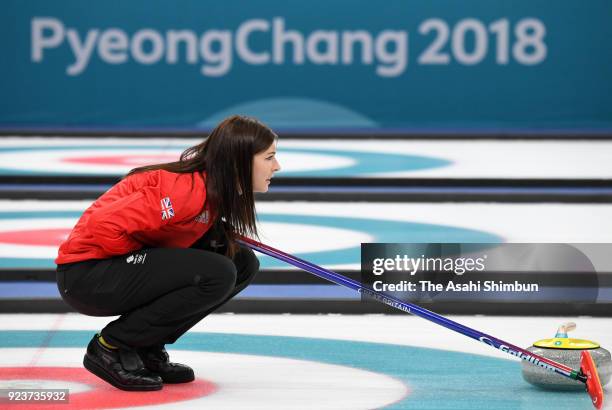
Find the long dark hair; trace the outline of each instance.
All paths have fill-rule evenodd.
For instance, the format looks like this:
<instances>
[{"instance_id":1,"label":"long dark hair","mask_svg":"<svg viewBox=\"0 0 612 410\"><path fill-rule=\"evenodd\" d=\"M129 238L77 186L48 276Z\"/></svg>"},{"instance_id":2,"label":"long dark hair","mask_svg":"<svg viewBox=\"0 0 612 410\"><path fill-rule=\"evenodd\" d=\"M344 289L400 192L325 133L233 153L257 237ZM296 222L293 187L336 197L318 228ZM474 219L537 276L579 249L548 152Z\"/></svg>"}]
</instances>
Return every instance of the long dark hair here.
<instances>
[{"instance_id":1,"label":"long dark hair","mask_svg":"<svg viewBox=\"0 0 612 410\"><path fill-rule=\"evenodd\" d=\"M215 220L214 229L224 236L228 243L228 255L234 255L236 248L234 240L237 235L257 237L256 216L252 182L253 162L254 155L267 149L278 137L272 130L256 119L243 116L236 115L227 118L220 123L203 142L185 150L178 161L139 167L131 170L126 176L141 172L156 170L164 170L176 173L206 172L206 200Z\"/></svg>"}]
</instances>

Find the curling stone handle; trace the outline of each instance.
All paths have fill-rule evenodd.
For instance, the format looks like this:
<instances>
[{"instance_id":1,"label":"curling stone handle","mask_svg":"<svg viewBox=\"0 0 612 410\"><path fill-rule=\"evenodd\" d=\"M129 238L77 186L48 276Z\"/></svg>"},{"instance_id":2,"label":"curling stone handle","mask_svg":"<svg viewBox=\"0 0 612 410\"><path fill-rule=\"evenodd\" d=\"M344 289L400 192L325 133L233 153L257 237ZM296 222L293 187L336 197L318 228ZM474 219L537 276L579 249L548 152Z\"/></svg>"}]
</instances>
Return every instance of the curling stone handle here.
<instances>
[{"instance_id":1,"label":"curling stone handle","mask_svg":"<svg viewBox=\"0 0 612 410\"><path fill-rule=\"evenodd\" d=\"M577 325L573 322L568 322L564 323L558 327L557 332L555 336L557 338L566 338L568 337L567 332L575 330L576 326Z\"/></svg>"}]
</instances>

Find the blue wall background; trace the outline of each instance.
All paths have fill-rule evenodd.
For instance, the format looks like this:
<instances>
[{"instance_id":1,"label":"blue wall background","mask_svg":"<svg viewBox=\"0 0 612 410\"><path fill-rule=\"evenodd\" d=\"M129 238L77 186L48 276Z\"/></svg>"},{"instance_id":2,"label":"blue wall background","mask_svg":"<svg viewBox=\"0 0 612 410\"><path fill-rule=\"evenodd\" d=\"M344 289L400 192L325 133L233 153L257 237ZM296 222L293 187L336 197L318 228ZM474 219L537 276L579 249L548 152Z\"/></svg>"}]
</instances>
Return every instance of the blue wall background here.
<instances>
[{"instance_id":1,"label":"blue wall background","mask_svg":"<svg viewBox=\"0 0 612 410\"><path fill-rule=\"evenodd\" d=\"M148 1L11 0L3 2L0 18L0 45L3 55L0 67L0 128L23 127L137 129L161 128L184 129L210 128L226 115L237 113L255 115L279 130L319 132L458 132L612 132L612 2L605 0L578 1L502 0L388 0L382 3L362 0L254 1ZM171 35L180 33L194 43L181 42L173 56ZM302 38L303 53L292 43L282 43L282 35ZM346 46L347 33L367 41L350 47ZM240 33L247 44L240 46ZM79 61L74 50L81 49Z\"/></svg>"}]
</instances>

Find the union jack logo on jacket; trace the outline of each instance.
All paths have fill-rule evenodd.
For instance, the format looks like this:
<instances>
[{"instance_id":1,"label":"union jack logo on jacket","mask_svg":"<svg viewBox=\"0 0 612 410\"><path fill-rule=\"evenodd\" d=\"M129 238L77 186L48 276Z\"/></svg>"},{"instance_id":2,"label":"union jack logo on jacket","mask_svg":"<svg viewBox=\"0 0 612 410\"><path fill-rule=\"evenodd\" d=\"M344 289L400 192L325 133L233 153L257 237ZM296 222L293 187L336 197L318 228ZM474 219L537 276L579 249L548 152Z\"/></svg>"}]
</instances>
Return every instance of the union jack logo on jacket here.
<instances>
[{"instance_id":1,"label":"union jack logo on jacket","mask_svg":"<svg viewBox=\"0 0 612 410\"><path fill-rule=\"evenodd\" d=\"M175 215L170 198L168 197L164 197L166 198L161 199L161 210L162 220L166 220L171 218Z\"/></svg>"}]
</instances>

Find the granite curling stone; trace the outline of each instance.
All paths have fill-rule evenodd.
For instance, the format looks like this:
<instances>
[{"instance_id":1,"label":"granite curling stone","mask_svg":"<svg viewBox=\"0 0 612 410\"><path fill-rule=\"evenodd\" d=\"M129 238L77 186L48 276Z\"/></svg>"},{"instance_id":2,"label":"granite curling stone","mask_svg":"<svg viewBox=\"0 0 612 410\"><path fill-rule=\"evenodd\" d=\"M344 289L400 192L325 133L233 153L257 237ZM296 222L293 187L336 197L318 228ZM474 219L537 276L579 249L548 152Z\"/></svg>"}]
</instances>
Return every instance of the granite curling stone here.
<instances>
[{"instance_id":1,"label":"granite curling stone","mask_svg":"<svg viewBox=\"0 0 612 410\"><path fill-rule=\"evenodd\" d=\"M588 350L595 362L602 386L606 385L610 380L612 372L612 362L610 352L602 347L596 342L580 339L568 338L567 332L576 328L575 323L570 322L560 326L554 338L539 340L526 350L578 370L580 366L581 350ZM533 385L544 389L569 391L574 390L584 390L586 386L582 382L560 375L528 362L522 360L522 375L527 382Z\"/></svg>"}]
</instances>

